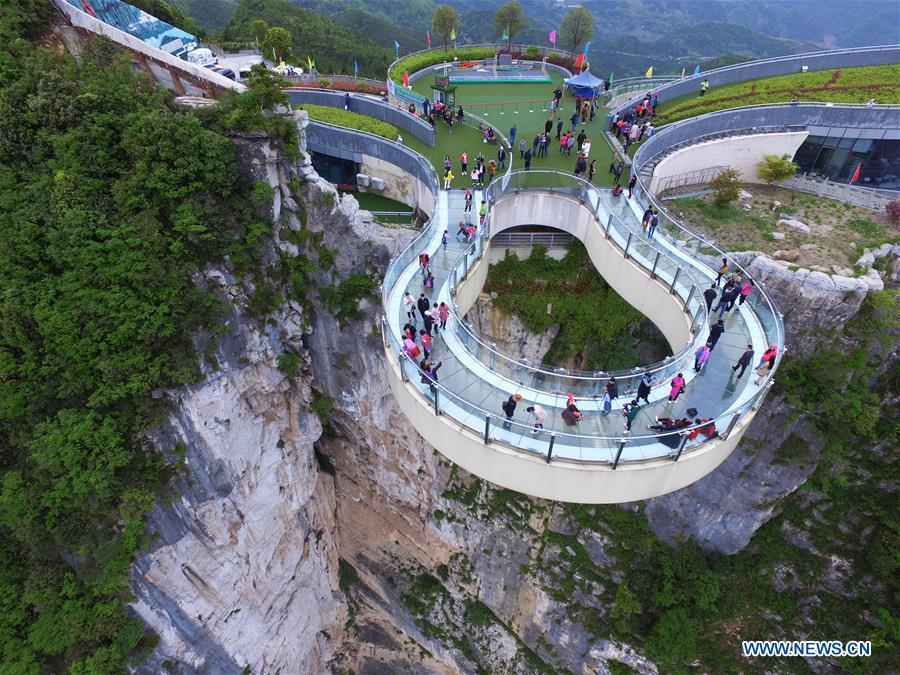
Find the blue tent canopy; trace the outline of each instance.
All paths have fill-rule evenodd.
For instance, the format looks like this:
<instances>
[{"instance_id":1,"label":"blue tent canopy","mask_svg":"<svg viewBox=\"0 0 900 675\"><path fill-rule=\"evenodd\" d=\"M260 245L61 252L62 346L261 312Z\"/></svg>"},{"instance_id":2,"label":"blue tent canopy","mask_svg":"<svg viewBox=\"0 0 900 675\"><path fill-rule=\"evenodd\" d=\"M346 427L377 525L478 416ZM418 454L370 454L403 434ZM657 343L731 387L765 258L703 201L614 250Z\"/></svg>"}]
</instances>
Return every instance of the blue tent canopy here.
<instances>
[{"instance_id":1,"label":"blue tent canopy","mask_svg":"<svg viewBox=\"0 0 900 675\"><path fill-rule=\"evenodd\" d=\"M587 70L569 79L565 80L565 86L574 90L575 95L583 97L590 97L596 94L603 85L605 81L596 77Z\"/></svg>"}]
</instances>

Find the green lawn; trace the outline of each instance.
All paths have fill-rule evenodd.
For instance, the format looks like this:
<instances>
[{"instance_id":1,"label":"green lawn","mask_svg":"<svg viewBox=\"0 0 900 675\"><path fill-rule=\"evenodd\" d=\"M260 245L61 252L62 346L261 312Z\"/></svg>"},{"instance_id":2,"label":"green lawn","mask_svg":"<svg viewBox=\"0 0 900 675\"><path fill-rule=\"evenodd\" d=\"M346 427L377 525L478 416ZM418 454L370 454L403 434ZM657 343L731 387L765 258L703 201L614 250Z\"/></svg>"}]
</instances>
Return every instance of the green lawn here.
<instances>
[{"instance_id":1,"label":"green lawn","mask_svg":"<svg viewBox=\"0 0 900 675\"><path fill-rule=\"evenodd\" d=\"M662 103L657 120L657 126L715 111L744 106L769 103L786 103L796 96L802 102L865 103L873 97L879 104L900 103L900 65L892 65L828 70L796 74L751 81L710 89L702 100L696 92Z\"/></svg>"},{"instance_id":2,"label":"green lawn","mask_svg":"<svg viewBox=\"0 0 900 675\"><path fill-rule=\"evenodd\" d=\"M549 105L554 89L562 83L562 76L551 73L551 84L460 84L457 90L457 102L468 112L476 114L498 128L508 137L512 124L517 125L517 140L524 137L530 148L535 135L542 133L549 114ZM448 134L443 124L437 124L436 148L428 148L412 139L407 145L429 158L441 175L443 157L448 153L453 161L454 174L459 175L459 156L465 150L473 160L477 152L483 152L486 158L496 157L496 146L491 145L489 152L477 130L454 126L452 134ZM593 121L581 127L592 141L589 159L597 159L597 169L594 182L601 185L612 185L612 176L608 173L611 151L602 135L604 114L602 108ZM573 173L576 156L566 157L558 154L554 126L549 153L546 158L535 158L530 166L534 169L551 169ZM413 91L430 97L433 78L427 77L413 83ZM570 129L569 118L574 110L572 102L563 105L564 130ZM516 147L514 169L524 168ZM454 186L468 185L468 181L462 182L457 177Z\"/></svg>"}]
</instances>

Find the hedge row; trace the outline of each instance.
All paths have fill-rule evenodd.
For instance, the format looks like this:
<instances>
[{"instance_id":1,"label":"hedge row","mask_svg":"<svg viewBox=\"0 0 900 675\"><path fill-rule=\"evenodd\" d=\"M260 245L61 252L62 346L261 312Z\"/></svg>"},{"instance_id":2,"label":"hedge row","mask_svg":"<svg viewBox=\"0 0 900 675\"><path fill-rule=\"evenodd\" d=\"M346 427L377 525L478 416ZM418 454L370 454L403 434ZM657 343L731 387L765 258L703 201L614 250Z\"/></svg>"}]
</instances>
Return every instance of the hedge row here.
<instances>
[{"instance_id":1,"label":"hedge row","mask_svg":"<svg viewBox=\"0 0 900 675\"><path fill-rule=\"evenodd\" d=\"M659 124L667 124L711 112L745 106L772 103L785 103L796 97L802 102L826 102L852 104L862 104L874 97L879 104L900 103L900 65L878 66L840 69L794 74L711 88L702 99L694 93L663 104L657 120Z\"/></svg>"},{"instance_id":2,"label":"hedge row","mask_svg":"<svg viewBox=\"0 0 900 675\"><path fill-rule=\"evenodd\" d=\"M311 120L353 129L373 134L394 141L398 134L398 129L391 124L360 114L346 111L342 109L319 105L303 104L302 109L308 112Z\"/></svg>"}]
</instances>

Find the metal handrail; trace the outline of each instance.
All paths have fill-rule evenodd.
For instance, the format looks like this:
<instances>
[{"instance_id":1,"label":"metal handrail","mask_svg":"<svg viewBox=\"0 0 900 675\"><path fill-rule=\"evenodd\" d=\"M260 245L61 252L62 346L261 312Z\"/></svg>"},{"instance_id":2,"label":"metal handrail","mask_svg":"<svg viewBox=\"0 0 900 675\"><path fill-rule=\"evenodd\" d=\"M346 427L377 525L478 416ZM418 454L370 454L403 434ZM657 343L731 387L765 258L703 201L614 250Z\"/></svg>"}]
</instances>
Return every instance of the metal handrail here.
<instances>
[{"instance_id":1,"label":"metal handrail","mask_svg":"<svg viewBox=\"0 0 900 675\"><path fill-rule=\"evenodd\" d=\"M589 383L600 382L612 377L625 379L636 377L646 372L657 373L672 366L691 354L701 334L694 329L697 323L705 324L708 316L704 316L702 322L694 322L684 298L680 298L684 305L685 310L692 318L692 332L696 333L694 339L687 342L680 352L648 366L637 366L630 369L614 371L605 371L601 370L585 371L562 369L546 364L533 365L508 355L480 338L458 314L456 305L452 305L452 312L457 323L463 331L490 354L537 376L556 379L563 378L585 381ZM567 179L582 183L582 189L601 191L587 181L554 170L527 171L528 176L547 174L561 176ZM503 195L493 196L488 195L489 208ZM472 352L464 341L464 345L472 356L483 363L477 353ZM701 285L691 274L692 286L699 288ZM488 194L496 188L496 179L487 189ZM451 299L455 297L457 288L451 287ZM629 231L634 231L623 222L616 218ZM598 226L602 228L602 224L597 220ZM527 172L515 172L524 175ZM643 269L644 266L635 260Z\"/></svg>"}]
</instances>

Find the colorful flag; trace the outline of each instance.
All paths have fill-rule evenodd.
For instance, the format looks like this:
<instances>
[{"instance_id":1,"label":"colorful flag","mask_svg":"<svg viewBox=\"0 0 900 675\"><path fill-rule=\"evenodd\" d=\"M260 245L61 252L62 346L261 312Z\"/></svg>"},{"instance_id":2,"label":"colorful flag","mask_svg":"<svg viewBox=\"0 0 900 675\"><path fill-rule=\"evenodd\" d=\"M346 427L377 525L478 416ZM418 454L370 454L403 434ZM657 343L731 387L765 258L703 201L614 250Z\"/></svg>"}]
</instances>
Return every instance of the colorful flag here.
<instances>
[{"instance_id":1,"label":"colorful flag","mask_svg":"<svg viewBox=\"0 0 900 675\"><path fill-rule=\"evenodd\" d=\"M694 76L699 75L700 71L700 65L698 64L695 68L693 72L693 74Z\"/></svg>"},{"instance_id":2,"label":"colorful flag","mask_svg":"<svg viewBox=\"0 0 900 675\"><path fill-rule=\"evenodd\" d=\"M645 74L646 79L647 78L651 78L653 75L653 66L652 66L648 68Z\"/></svg>"},{"instance_id":3,"label":"colorful flag","mask_svg":"<svg viewBox=\"0 0 900 675\"><path fill-rule=\"evenodd\" d=\"M313 68L313 63L311 58L308 54L307 58L308 66L311 71Z\"/></svg>"},{"instance_id":4,"label":"colorful flag","mask_svg":"<svg viewBox=\"0 0 900 675\"><path fill-rule=\"evenodd\" d=\"M404 71L402 78L403 85L407 88L409 88L409 80L408 71Z\"/></svg>"},{"instance_id":5,"label":"colorful flag","mask_svg":"<svg viewBox=\"0 0 900 675\"><path fill-rule=\"evenodd\" d=\"M549 42L554 45L556 44L556 32L557 31L553 30L549 32Z\"/></svg>"},{"instance_id":6,"label":"colorful flag","mask_svg":"<svg viewBox=\"0 0 900 675\"><path fill-rule=\"evenodd\" d=\"M509 27L507 26L504 30L502 35L502 39L504 40L508 40L509 38Z\"/></svg>"},{"instance_id":7,"label":"colorful flag","mask_svg":"<svg viewBox=\"0 0 900 675\"><path fill-rule=\"evenodd\" d=\"M354 76L358 77L359 71L358 63L355 59L354 61Z\"/></svg>"},{"instance_id":8,"label":"colorful flag","mask_svg":"<svg viewBox=\"0 0 900 675\"><path fill-rule=\"evenodd\" d=\"M858 180L860 176L861 168L861 162L859 162L854 173L852 179L851 177L850 183L851 185L856 183Z\"/></svg>"},{"instance_id":9,"label":"colorful flag","mask_svg":"<svg viewBox=\"0 0 900 675\"><path fill-rule=\"evenodd\" d=\"M590 44L591 45L590 41L587 41L584 48L584 52L585 58L586 58L590 48Z\"/></svg>"},{"instance_id":10,"label":"colorful flag","mask_svg":"<svg viewBox=\"0 0 900 675\"><path fill-rule=\"evenodd\" d=\"M450 32L450 39L451 41L455 41L456 37L455 28L452 28Z\"/></svg>"},{"instance_id":11,"label":"colorful flag","mask_svg":"<svg viewBox=\"0 0 900 675\"><path fill-rule=\"evenodd\" d=\"M398 58L399 58L399 54L400 46L399 42L395 39L395 49L397 57Z\"/></svg>"},{"instance_id":12,"label":"colorful flag","mask_svg":"<svg viewBox=\"0 0 900 675\"><path fill-rule=\"evenodd\" d=\"M585 54L581 53L577 55L575 62L575 67L581 69L583 63L585 59Z\"/></svg>"},{"instance_id":13,"label":"colorful flag","mask_svg":"<svg viewBox=\"0 0 900 675\"><path fill-rule=\"evenodd\" d=\"M430 49L431 45L431 40L430 31L426 31L427 41L428 46Z\"/></svg>"}]
</instances>

